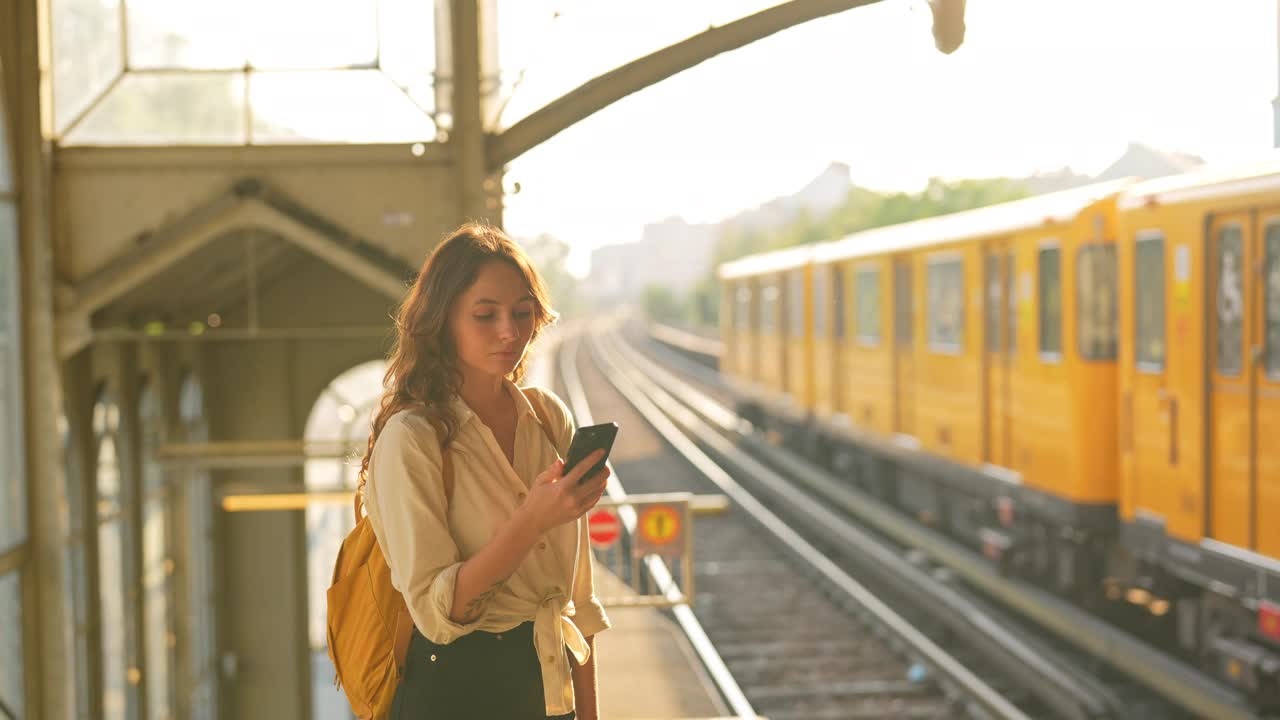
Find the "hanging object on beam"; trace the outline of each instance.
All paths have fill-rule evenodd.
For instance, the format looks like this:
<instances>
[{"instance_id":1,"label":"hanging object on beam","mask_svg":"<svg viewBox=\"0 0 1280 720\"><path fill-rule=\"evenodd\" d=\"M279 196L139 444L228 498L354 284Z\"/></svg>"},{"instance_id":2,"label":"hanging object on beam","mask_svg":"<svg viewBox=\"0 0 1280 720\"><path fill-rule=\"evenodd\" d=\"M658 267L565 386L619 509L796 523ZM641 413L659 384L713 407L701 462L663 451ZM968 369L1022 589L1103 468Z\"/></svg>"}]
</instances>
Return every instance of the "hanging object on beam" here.
<instances>
[{"instance_id":1,"label":"hanging object on beam","mask_svg":"<svg viewBox=\"0 0 1280 720\"><path fill-rule=\"evenodd\" d=\"M933 33L937 49L945 54L950 54L960 47L964 40L965 28L964 17L966 0L928 0L933 17Z\"/></svg>"}]
</instances>

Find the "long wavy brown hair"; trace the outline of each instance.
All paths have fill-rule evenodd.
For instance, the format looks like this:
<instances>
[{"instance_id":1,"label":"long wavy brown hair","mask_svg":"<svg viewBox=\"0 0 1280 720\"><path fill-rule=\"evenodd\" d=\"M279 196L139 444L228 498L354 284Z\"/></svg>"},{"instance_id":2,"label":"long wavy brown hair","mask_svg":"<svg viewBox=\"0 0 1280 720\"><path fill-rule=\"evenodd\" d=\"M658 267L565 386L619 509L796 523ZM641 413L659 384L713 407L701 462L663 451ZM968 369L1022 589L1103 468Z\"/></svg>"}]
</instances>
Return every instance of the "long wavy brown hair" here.
<instances>
[{"instance_id":1,"label":"long wavy brown hair","mask_svg":"<svg viewBox=\"0 0 1280 720\"><path fill-rule=\"evenodd\" d=\"M412 408L421 409L443 438L442 449L452 443L460 422L451 411L451 399L458 395L463 380L449 323L455 301L474 282L481 267L491 261L507 262L523 275L535 304L534 325L528 342L531 346L546 328L558 319L558 314L552 309L544 283L523 249L498 228L485 224L468 223L463 225L444 239L429 256L400 306L395 318L396 339L388 357L388 368L383 381L384 392L375 416L359 475L361 487L365 482L374 446L388 419L401 410ZM518 384L525 375L528 352L507 377Z\"/></svg>"}]
</instances>

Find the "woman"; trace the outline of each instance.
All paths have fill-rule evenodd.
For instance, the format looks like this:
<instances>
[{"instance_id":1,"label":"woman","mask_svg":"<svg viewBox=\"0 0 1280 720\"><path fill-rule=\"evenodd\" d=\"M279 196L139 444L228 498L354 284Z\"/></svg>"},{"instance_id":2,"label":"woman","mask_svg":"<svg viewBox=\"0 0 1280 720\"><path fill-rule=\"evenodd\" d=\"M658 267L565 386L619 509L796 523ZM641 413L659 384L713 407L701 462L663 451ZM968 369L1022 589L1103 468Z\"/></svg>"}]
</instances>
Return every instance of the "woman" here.
<instances>
[{"instance_id":1,"label":"woman","mask_svg":"<svg viewBox=\"0 0 1280 720\"><path fill-rule=\"evenodd\" d=\"M368 516L391 571L392 583L404 596L415 626L402 681L393 704L392 718L473 718L490 720L597 717L594 635L610 625L594 591L585 513L599 501L607 482L608 470L579 482L599 452L566 473L558 455L566 452L574 428L571 414L553 393L535 387L520 391L528 346L556 318L542 281L523 251L497 228L464 224L430 255L398 312L396 341L362 468ZM443 453L448 453L453 479L451 492L442 480ZM541 428L534 404L540 404L551 428Z\"/></svg>"}]
</instances>

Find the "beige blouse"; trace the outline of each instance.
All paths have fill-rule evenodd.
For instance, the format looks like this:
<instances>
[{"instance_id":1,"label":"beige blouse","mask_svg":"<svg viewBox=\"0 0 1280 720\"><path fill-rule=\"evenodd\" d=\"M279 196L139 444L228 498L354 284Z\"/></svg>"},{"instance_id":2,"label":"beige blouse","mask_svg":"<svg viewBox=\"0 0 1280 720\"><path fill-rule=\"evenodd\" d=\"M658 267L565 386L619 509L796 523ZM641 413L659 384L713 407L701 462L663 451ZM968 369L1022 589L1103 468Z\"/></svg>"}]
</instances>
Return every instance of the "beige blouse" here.
<instances>
[{"instance_id":1,"label":"beige blouse","mask_svg":"<svg viewBox=\"0 0 1280 720\"><path fill-rule=\"evenodd\" d=\"M585 639L611 626L594 592L591 554L585 517L546 532L476 621L462 626L450 620L457 575L462 562L479 551L525 499L532 480L567 450L574 430L572 416L561 400L547 389L530 388L541 397L557 447L550 447L531 404L512 382L505 384L515 401L518 415L513 470L491 431L459 397L453 400L453 409L461 424L449 450L455 479L452 497L446 500L441 470L441 452L435 430L419 411L405 410L390 417L374 445L366 487L366 511L389 566L393 585L404 594L416 627L429 640L444 645L475 630L500 633L527 621L534 621L534 643L541 663L547 715L562 715L575 710L573 687L566 645L580 664L586 662L590 651Z\"/></svg>"}]
</instances>

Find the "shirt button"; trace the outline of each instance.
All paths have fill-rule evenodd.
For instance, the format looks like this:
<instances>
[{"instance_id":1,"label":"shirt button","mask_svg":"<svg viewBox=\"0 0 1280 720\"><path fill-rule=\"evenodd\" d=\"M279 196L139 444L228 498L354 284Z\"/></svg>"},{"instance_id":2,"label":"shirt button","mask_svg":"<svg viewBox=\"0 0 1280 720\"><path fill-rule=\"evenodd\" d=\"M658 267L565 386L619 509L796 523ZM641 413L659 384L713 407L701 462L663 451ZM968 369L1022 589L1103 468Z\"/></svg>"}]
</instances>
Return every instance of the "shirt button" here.
<instances>
[{"instance_id":1,"label":"shirt button","mask_svg":"<svg viewBox=\"0 0 1280 720\"><path fill-rule=\"evenodd\" d=\"M497 638L495 639L500 641L503 639L503 635L502 634L497 634L495 637Z\"/></svg>"},{"instance_id":2,"label":"shirt button","mask_svg":"<svg viewBox=\"0 0 1280 720\"><path fill-rule=\"evenodd\" d=\"M436 662L437 658L438 657L434 654L433 653L430 657L431 662Z\"/></svg>"}]
</instances>

